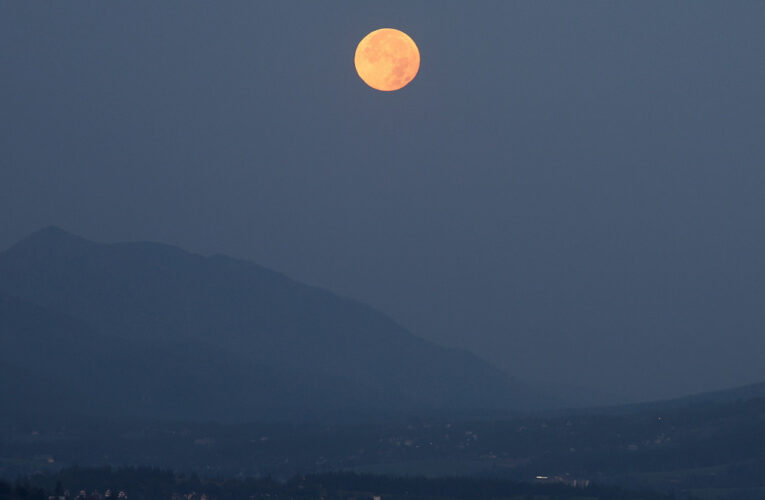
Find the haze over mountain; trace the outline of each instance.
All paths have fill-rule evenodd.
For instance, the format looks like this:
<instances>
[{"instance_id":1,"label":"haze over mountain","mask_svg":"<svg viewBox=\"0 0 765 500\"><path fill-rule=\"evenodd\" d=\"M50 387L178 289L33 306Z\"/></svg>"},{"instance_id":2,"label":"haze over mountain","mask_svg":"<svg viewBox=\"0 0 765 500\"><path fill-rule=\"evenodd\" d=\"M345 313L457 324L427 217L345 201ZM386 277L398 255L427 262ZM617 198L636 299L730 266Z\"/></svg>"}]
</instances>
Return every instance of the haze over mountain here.
<instances>
[{"instance_id":1,"label":"haze over mountain","mask_svg":"<svg viewBox=\"0 0 765 500\"><path fill-rule=\"evenodd\" d=\"M502 369L545 386L566 382L593 395L593 404L618 404L668 398L765 380L765 230L765 144L763 131L765 72L765 2L700 0L673 2L442 2L412 1L258 2L235 0L217 9L202 0L157 2L0 2L0 61L3 103L0 138L0 249L45 225L55 224L100 241L163 241L203 255L220 252L280 270L292 277L373 305L424 338L441 345L466 348ZM400 92L380 93L367 87L353 68L355 46L372 28L403 28L418 44L423 60L416 79Z\"/></svg>"},{"instance_id":2,"label":"haze over mountain","mask_svg":"<svg viewBox=\"0 0 765 500\"><path fill-rule=\"evenodd\" d=\"M50 226L29 236L0 255L0 339L3 343L0 367L6 374L0 397L36 409L54 406L70 412L183 418L237 420L361 412L416 412L527 408L540 405L542 401L522 385L468 352L440 347L415 336L372 307L294 281L281 274L250 263L221 256L204 257L158 243L97 244Z\"/></svg>"}]
</instances>

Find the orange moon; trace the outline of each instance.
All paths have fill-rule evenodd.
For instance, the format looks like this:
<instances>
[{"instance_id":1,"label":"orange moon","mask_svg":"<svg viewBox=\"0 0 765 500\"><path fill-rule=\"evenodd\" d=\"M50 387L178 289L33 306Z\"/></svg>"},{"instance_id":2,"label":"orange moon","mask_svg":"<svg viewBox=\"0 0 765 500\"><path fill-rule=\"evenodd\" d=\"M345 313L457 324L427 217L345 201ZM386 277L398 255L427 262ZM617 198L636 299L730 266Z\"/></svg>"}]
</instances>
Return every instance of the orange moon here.
<instances>
[{"instance_id":1,"label":"orange moon","mask_svg":"<svg viewBox=\"0 0 765 500\"><path fill-rule=\"evenodd\" d=\"M381 91L394 91L402 88L414 79L419 69L420 63L420 55L417 45L406 33L392 28L383 28L374 31L365 36L358 44L355 54L354 63L359 76L368 86Z\"/></svg>"}]
</instances>

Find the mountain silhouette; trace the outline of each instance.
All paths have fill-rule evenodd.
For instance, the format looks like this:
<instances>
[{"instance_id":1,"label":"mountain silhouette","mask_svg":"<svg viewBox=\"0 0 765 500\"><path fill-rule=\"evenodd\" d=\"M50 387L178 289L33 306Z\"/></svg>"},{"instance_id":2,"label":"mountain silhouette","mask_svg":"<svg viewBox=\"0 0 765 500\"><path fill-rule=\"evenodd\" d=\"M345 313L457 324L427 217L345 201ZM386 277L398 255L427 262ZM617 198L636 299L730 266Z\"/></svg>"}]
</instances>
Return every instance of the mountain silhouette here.
<instances>
[{"instance_id":1,"label":"mountain silhouette","mask_svg":"<svg viewBox=\"0 0 765 500\"><path fill-rule=\"evenodd\" d=\"M168 245L147 242L106 244L92 242L51 226L31 235L0 254L0 339L3 351L0 368L20 381L0 387L3 399L23 401L29 409L59 407L64 411L95 414L238 421L289 416L304 417L360 413L403 413L527 409L544 403L528 388L466 351L441 347L415 336L372 307L296 281L252 263L223 256L202 257Z\"/></svg>"}]
</instances>

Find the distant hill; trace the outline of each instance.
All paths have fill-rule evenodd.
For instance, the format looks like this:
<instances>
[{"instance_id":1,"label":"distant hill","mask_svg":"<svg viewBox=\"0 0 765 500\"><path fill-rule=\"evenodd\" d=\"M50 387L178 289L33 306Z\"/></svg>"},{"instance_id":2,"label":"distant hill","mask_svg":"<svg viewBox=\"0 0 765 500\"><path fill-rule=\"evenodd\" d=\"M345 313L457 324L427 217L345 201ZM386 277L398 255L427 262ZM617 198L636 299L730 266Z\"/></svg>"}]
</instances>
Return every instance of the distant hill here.
<instances>
[{"instance_id":1,"label":"distant hill","mask_svg":"<svg viewBox=\"0 0 765 500\"><path fill-rule=\"evenodd\" d=\"M540 413L548 416L573 415L620 415L639 414L647 412L665 411L691 409L721 404L744 402L752 400L765 398L765 382L761 382L732 388L693 394L677 398L611 406L598 406L579 408L558 408Z\"/></svg>"},{"instance_id":2,"label":"distant hill","mask_svg":"<svg viewBox=\"0 0 765 500\"><path fill-rule=\"evenodd\" d=\"M626 411L635 411L682 408L694 406L722 403L728 403L740 401L746 401L759 398L765 398L765 382L761 382L722 390L694 394L687 396L666 400L654 401L629 405L625 405L621 408Z\"/></svg>"},{"instance_id":3,"label":"distant hill","mask_svg":"<svg viewBox=\"0 0 765 500\"><path fill-rule=\"evenodd\" d=\"M0 255L0 337L2 344L0 370L15 374L18 382L0 387L5 398L16 398L16 405L59 407L86 412L152 417L239 420L332 414L527 409L545 404L535 393L468 352L440 347L417 337L371 307L292 280L255 264L222 256L203 257L166 245L151 243L98 244L52 227L34 233Z\"/></svg>"}]
</instances>

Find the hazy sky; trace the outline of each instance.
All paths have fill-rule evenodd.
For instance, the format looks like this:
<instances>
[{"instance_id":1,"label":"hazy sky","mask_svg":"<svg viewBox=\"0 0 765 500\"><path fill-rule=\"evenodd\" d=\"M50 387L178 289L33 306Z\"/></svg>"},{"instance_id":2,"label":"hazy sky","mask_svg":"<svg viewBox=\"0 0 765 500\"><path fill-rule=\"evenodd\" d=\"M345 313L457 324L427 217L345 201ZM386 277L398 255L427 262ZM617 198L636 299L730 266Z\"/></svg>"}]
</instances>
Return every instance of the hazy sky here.
<instances>
[{"instance_id":1,"label":"hazy sky","mask_svg":"<svg viewBox=\"0 0 765 500\"><path fill-rule=\"evenodd\" d=\"M634 401L765 380L765 1L497 2L133 1L26 2L0 0L0 248L49 223L99 241L156 240L204 253L223 253L253 260L302 280L369 302L425 338L470 349L522 379L578 389L603 401ZM364 86L352 69L355 45L367 32L380 27L396 27L409 33L419 46L423 61L417 78L401 92L381 93Z\"/></svg>"}]
</instances>

